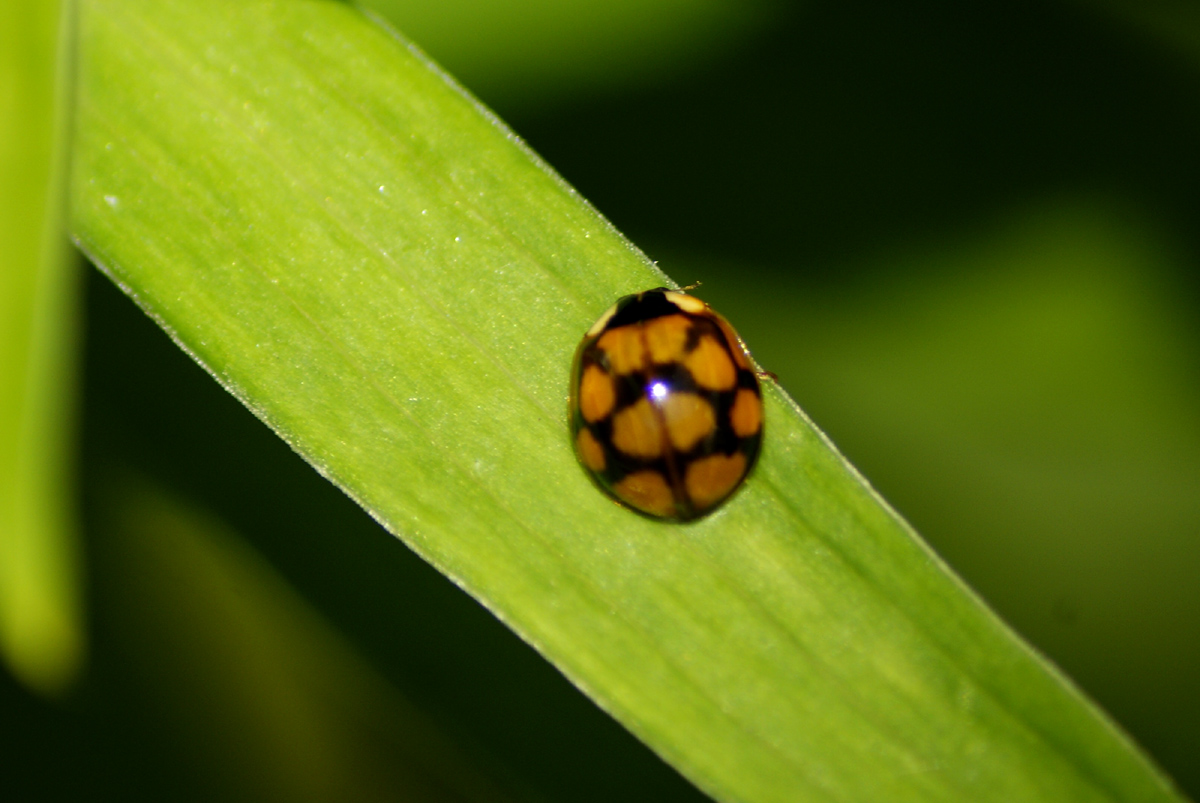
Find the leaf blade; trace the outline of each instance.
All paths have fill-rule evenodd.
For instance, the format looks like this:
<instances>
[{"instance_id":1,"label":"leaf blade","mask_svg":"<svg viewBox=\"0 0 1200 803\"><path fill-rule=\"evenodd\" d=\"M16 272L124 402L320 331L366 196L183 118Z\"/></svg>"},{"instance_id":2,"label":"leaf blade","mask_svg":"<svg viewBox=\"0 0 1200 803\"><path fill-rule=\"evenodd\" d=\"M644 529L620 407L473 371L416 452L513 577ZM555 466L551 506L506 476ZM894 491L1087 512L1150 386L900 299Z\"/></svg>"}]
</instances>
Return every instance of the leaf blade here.
<instances>
[{"instance_id":1,"label":"leaf blade","mask_svg":"<svg viewBox=\"0 0 1200 803\"><path fill-rule=\"evenodd\" d=\"M0 215L0 653L15 675L30 687L48 695L64 692L78 673L85 650L71 474L72 405L76 266L64 240L64 138L68 56L66 46L70 5L43 0L7 3L0 19Z\"/></svg>"},{"instance_id":2,"label":"leaf blade","mask_svg":"<svg viewBox=\"0 0 1200 803\"><path fill-rule=\"evenodd\" d=\"M344 7L319 2L229 4L203 14L183 4L93 0L84 25L85 71L76 180L76 232L85 249L216 378L388 528L492 610L604 707L711 794L727 800L1038 800L1173 799L1168 784L1072 689L1017 641L932 555L777 388L767 391L767 442L756 475L725 509L693 526L672 526L641 519L601 498L575 463L565 432L565 395L570 356L580 333L617 295L664 283L660 273L499 124L402 43Z\"/></svg>"}]
</instances>

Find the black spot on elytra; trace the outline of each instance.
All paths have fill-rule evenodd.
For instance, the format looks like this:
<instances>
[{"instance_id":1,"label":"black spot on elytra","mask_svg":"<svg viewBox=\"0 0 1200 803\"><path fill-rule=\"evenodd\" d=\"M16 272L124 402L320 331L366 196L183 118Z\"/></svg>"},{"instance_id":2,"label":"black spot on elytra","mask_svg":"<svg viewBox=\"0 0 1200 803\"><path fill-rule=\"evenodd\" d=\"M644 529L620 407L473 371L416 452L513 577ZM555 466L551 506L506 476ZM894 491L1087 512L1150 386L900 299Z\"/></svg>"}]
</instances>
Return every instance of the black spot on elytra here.
<instances>
[{"instance_id":1,"label":"black spot on elytra","mask_svg":"<svg viewBox=\"0 0 1200 803\"><path fill-rule=\"evenodd\" d=\"M664 291L658 289L622 298L617 304L617 311L605 327L605 331L628 325L635 324L659 317L679 313L680 309L667 298Z\"/></svg>"}]
</instances>

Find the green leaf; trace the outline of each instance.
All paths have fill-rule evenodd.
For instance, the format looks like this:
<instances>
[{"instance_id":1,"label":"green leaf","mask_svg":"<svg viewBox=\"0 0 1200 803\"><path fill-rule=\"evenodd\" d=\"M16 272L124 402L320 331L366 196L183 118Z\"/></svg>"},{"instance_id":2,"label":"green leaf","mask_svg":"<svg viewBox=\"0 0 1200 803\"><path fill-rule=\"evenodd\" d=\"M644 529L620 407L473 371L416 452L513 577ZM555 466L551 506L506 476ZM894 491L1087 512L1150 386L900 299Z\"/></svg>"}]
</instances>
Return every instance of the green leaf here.
<instances>
[{"instance_id":1,"label":"green leaf","mask_svg":"<svg viewBox=\"0 0 1200 803\"><path fill-rule=\"evenodd\" d=\"M375 800L386 789L397 799L417 803L513 800L512 796L483 777L460 748L379 675L244 541L207 513L172 497L151 483L122 471L110 472L102 487L103 525L94 544L102 570L97 582L122 623L114 634L139 691L147 692L164 730L205 760L206 790L216 799L244 799L250 789L258 800Z\"/></svg>"},{"instance_id":2,"label":"green leaf","mask_svg":"<svg viewBox=\"0 0 1200 803\"><path fill-rule=\"evenodd\" d=\"M0 9L0 654L21 681L44 692L61 692L75 676L82 658L83 644L70 470L76 261L69 253L63 226L63 121L65 61L59 51L65 4L54 0L8 0Z\"/></svg>"},{"instance_id":3,"label":"green leaf","mask_svg":"<svg viewBox=\"0 0 1200 803\"><path fill-rule=\"evenodd\" d=\"M1142 3L1129 0L1073 0L1073 4L1099 13L1125 28L1130 29L1147 38L1178 52L1194 65L1200 55L1200 11L1194 3L1176 2Z\"/></svg>"},{"instance_id":4,"label":"green leaf","mask_svg":"<svg viewBox=\"0 0 1200 803\"><path fill-rule=\"evenodd\" d=\"M78 240L99 265L230 391L383 524L529 641L592 698L706 791L724 801L828 800L1178 800L1168 781L1085 699L990 613L873 492L778 387L768 388L765 453L745 488L717 513L691 526L666 525L641 518L599 495L573 458L566 427L566 386L572 354L582 333L617 296L664 283L662 274L508 132L402 40L342 4L309 1L196 4L166 0L92 0L85 5L73 220Z\"/></svg>"},{"instance_id":5,"label":"green leaf","mask_svg":"<svg viewBox=\"0 0 1200 803\"><path fill-rule=\"evenodd\" d=\"M577 99L582 92L661 81L688 66L727 51L780 15L781 5L770 0L574 0L568 4L555 0L364 0L362 5L377 12L421 43L422 47L489 102L503 101L506 106L525 105L557 96Z\"/></svg>"}]
</instances>

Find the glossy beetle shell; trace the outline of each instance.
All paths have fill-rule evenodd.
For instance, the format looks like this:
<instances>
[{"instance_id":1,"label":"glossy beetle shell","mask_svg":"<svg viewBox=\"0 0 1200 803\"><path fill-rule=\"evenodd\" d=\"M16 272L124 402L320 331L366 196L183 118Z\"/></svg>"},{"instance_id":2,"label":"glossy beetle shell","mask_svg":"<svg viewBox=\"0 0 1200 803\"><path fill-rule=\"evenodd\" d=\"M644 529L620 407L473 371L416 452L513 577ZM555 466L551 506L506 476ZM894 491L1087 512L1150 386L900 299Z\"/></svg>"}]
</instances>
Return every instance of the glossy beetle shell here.
<instances>
[{"instance_id":1,"label":"glossy beetle shell","mask_svg":"<svg viewBox=\"0 0 1200 803\"><path fill-rule=\"evenodd\" d=\"M738 336L726 321L702 301L680 292L658 289L621 298L586 334L576 353L571 380L570 426L577 457L599 486L618 501L646 515L666 520L689 521L711 512L737 489L757 460L762 438L762 400L758 377Z\"/></svg>"}]
</instances>

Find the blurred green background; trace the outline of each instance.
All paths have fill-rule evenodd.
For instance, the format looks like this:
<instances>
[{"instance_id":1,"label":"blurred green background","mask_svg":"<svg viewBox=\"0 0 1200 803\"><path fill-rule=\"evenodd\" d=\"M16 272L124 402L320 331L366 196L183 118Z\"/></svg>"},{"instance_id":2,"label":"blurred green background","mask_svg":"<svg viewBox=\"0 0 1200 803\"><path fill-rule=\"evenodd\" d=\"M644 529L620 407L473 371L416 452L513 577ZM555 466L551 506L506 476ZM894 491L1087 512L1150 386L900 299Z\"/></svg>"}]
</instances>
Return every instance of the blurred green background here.
<instances>
[{"instance_id":1,"label":"blurred green background","mask_svg":"<svg viewBox=\"0 0 1200 803\"><path fill-rule=\"evenodd\" d=\"M1108 710L1194 798L1200 794L1200 17L1190 4L1101 2L787 2L719 0L376 0L371 4L477 94L668 273L728 315L756 354L878 489L1009 622ZM89 659L74 689L59 701L40 698L0 670L0 741L6 800L700 800L702 796L606 716L486 612L398 544L227 395L94 269L81 290L86 324L78 414Z\"/></svg>"}]
</instances>

